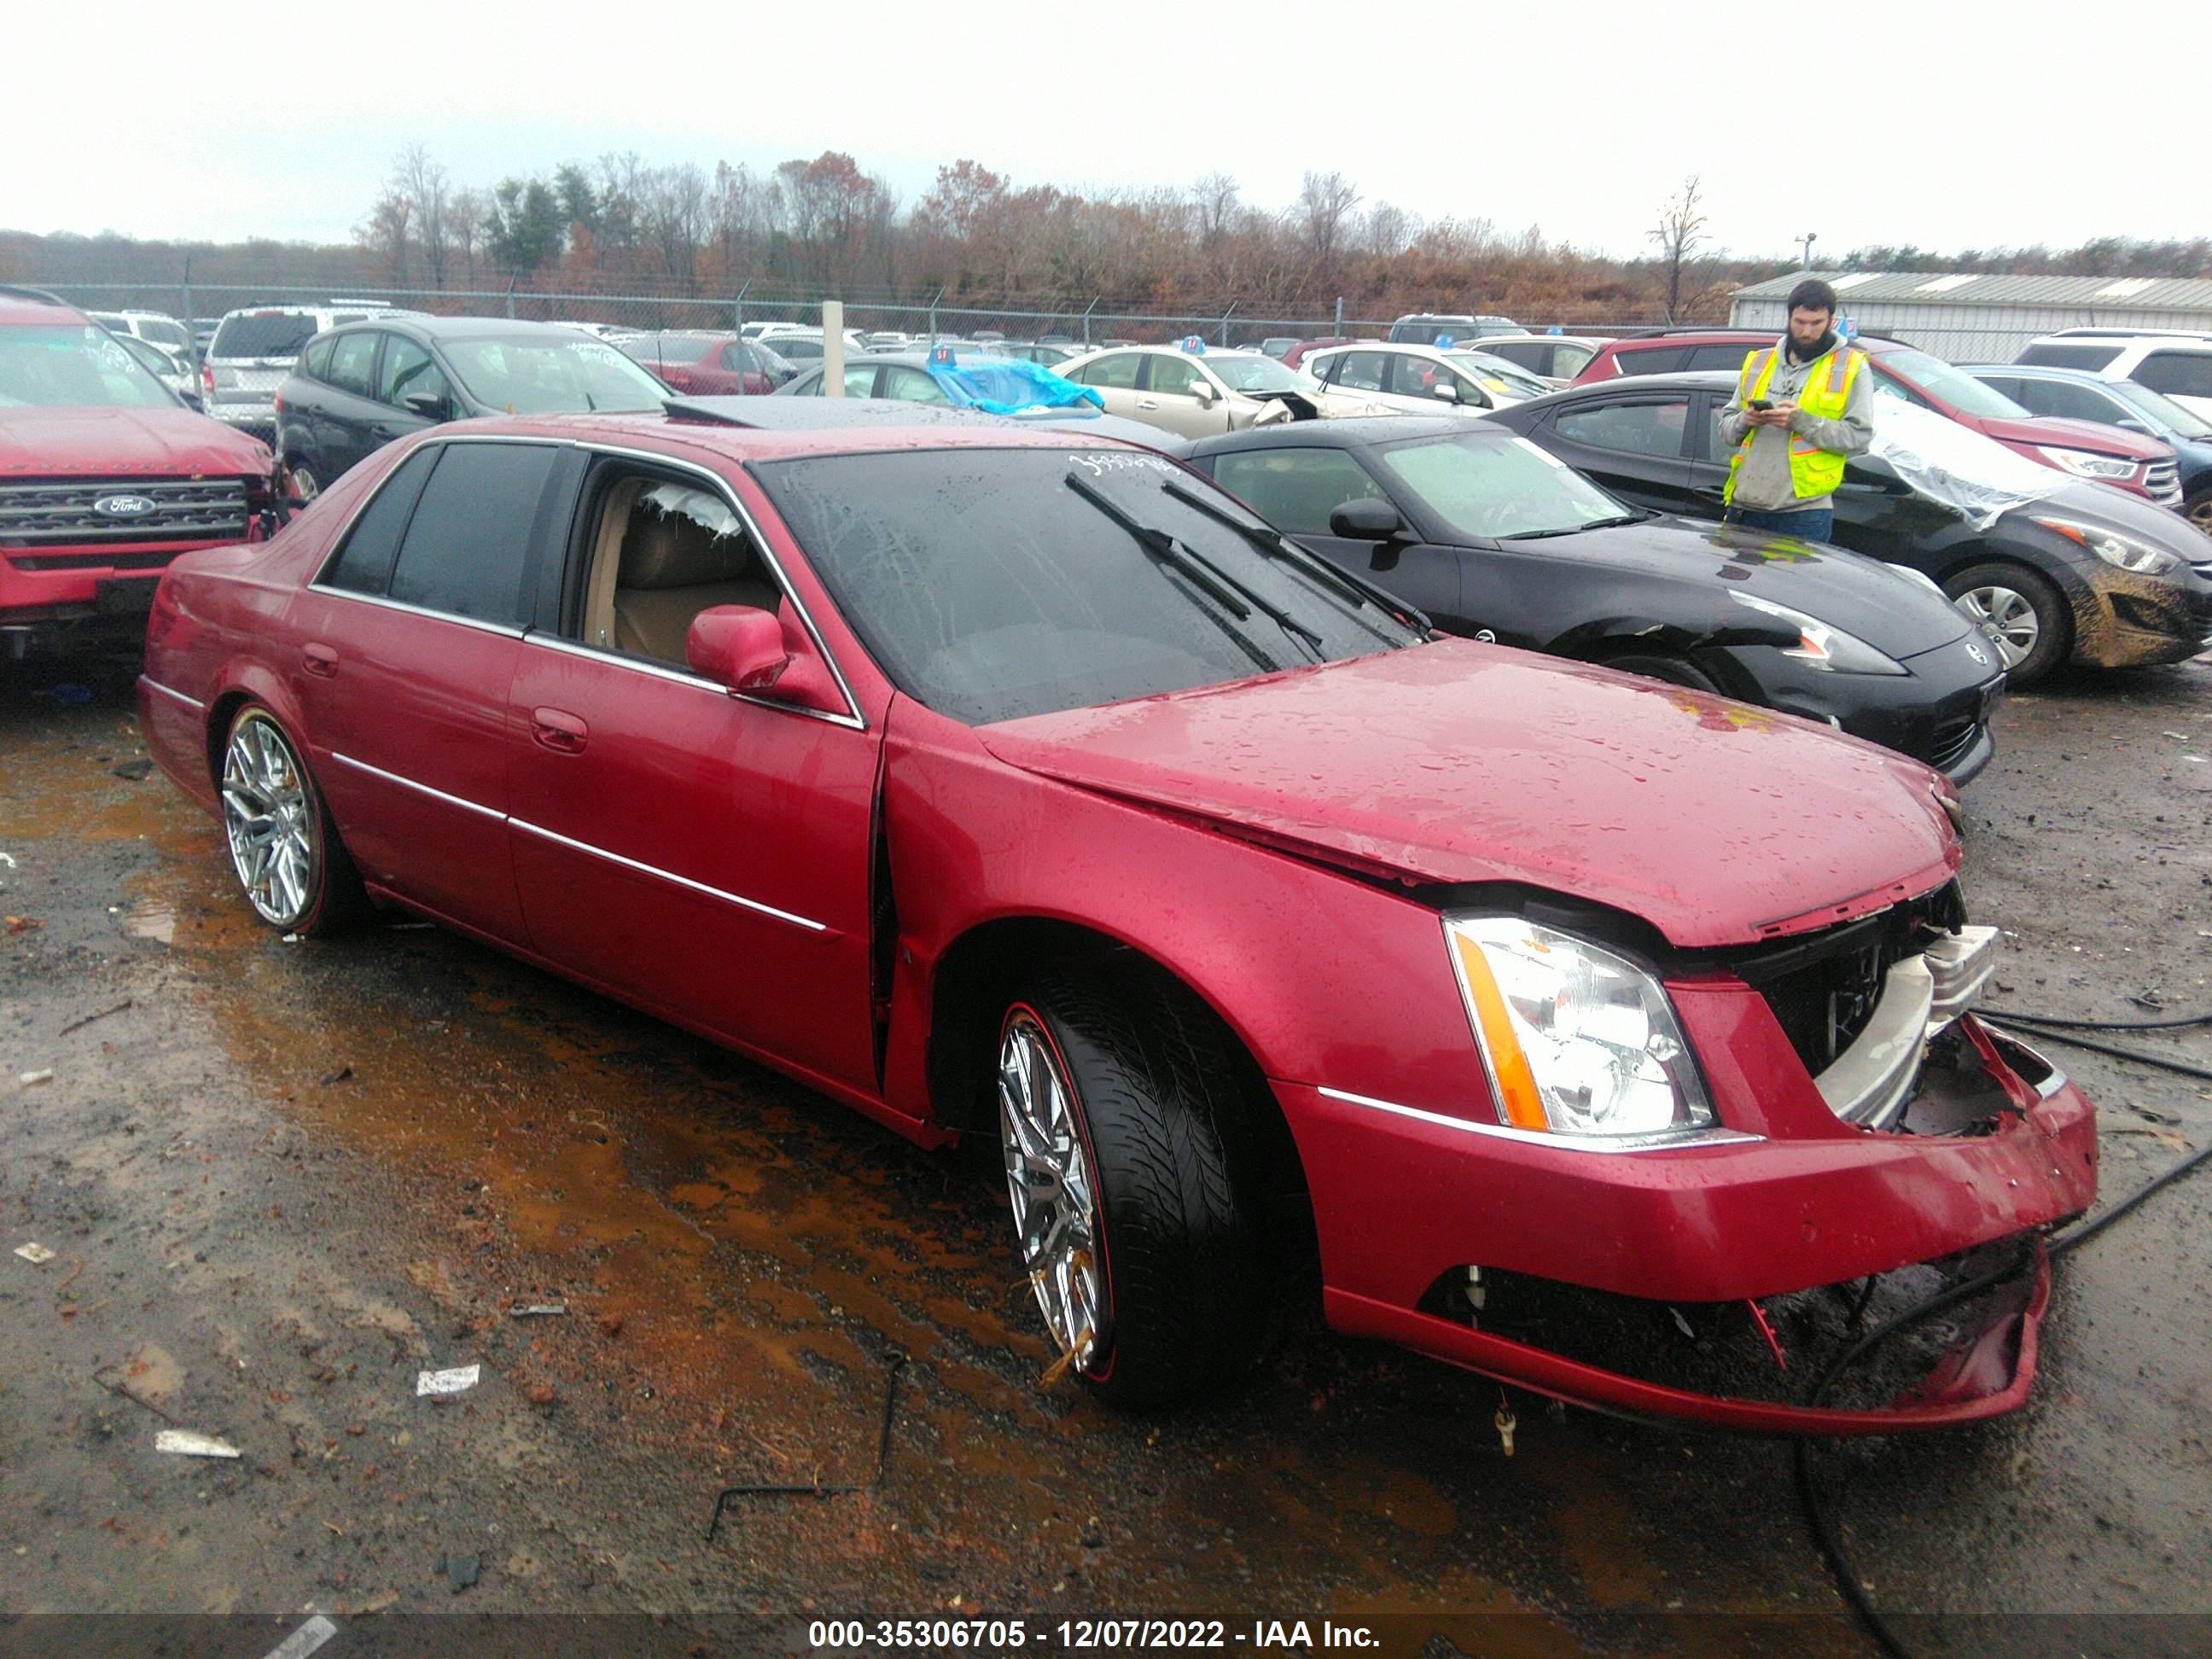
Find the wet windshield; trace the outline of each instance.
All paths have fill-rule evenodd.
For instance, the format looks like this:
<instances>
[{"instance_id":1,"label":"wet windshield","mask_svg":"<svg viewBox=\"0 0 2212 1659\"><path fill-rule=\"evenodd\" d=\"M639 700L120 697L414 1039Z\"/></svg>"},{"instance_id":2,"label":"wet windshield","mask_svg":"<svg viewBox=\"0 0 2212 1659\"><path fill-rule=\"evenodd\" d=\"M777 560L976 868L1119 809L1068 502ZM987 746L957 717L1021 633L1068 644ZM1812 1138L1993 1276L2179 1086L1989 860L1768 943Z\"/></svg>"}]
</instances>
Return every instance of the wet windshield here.
<instances>
[{"instance_id":1,"label":"wet windshield","mask_svg":"<svg viewBox=\"0 0 2212 1659\"><path fill-rule=\"evenodd\" d=\"M2029 410L1965 371L1925 353L1908 349L1885 351L1874 360L1881 368L1888 369L1929 397L1972 416L1992 419L2033 419Z\"/></svg>"},{"instance_id":2,"label":"wet windshield","mask_svg":"<svg viewBox=\"0 0 2212 1659\"><path fill-rule=\"evenodd\" d=\"M1454 532L1479 539L1503 539L1559 533L1638 516L1615 498L1527 440L1469 433L1397 446L1381 452L1383 466Z\"/></svg>"},{"instance_id":3,"label":"wet windshield","mask_svg":"<svg viewBox=\"0 0 2212 1659\"><path fill-rule=\"evenodd\" d=\"M1261 354L1217 353L1205 356L1206 365L1233 391L1244 393L1285 392L1317 392L1322 390L1320 381Z\"/></svg>"},{"instance_id":4,"label":"wet windshield","mask_svg":"<svg viewBox=\"0 0 2212 1659\"><path fill-rule=\"evenodd\" d=\"M2154 422L2160 433L2186 439L2198 439L2212 436L2212 425L2164 395L2130 381L2102 381L2102 388Z\"/></svg>"},{"instance_id":5,"label":"wet windshield","mask_svg":"<svg viewBox=\"0 0 2212 1659\"><path fill-rule=\"evenodd\" d=\"M176 399L112 337L96 325L81 325L0 327L0 406L95 407L176 407Z\"/></svg>"},{"instance_id":6,"label":"wet windshield","mask_svg":"<svg viewBox=\"0 0 2212 1659\"><path fill-rule=\"evenodd\" d=\"M1481 352L1456 351L1448 354L1450 361L1489 386L1491 390L1502 390L1511 396L1523 399L1546 395L1553 388L1525 369L1504 359Z\"/></svg>"},{"instance_id":7,"label":"wet windshield","mask_svg":"<svg viewBox=\"0 0 2212 1659\"><path fill-rule=\"evenodd\" d=\"M1279 541L1229 498L1172 463L1134 451L1024 448L883 453L759 463L755 471L848 623L899 689L940 714L976 725L1187 689L1410 645L1416 633Z\"/></svg>"},{"instance_id":8,"label":"wet windshield","mask_svg":"<svg viewBox=\"0 0 2212 1659\"><path fill-rule=\"evenodd\" d=\"M446 341L444 349L463 386L479 404L519 414L579 410L659 410L668 395L666 389L616 348L591 339L538 337Z\"/></svg>"}]
</instances>

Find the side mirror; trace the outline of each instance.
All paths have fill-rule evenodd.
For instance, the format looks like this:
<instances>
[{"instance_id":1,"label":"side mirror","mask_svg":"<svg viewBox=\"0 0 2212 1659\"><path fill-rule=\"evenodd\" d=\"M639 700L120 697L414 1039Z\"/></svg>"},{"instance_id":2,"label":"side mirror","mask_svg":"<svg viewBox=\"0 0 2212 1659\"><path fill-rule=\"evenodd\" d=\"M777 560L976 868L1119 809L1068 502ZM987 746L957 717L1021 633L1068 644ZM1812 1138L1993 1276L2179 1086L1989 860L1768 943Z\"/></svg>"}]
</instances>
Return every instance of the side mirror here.
<instances>
[{"instance_id":1,"label":"side mirror","mask_svg":"<svg viewBox=\"0 0 2212 1659\"><path fill-rule=\"evenodd\" d=\"M1440 378L1431 388L1431 395L1437 399L1455 404L1461 401L1461 391L1456 382L1447 378Z\"/></svg>"},{"instance_id":2,"label":"side mirror","mask_svg":"<svg viewBox=\"0 0 2212 1659\"><path fill-rule=\"evenodd\" d=\"M732 693L826 713L845 714L847 704L794 616L738 604L709 607L695 616L686 634L686 662L694 672L726 687Z\"/></svg>"},{"instance_id":3,"label":"side mirror","mask_svg":"<svg viewBox=\"0 0 2212 1659\"><path fill-rule=\"evenodd\" d=\"M1404 532L1404 522L1397 509L1389 501L1373 496L1346 501L1331 510L1328 520L1330 534L1343 539L1381 542L1394 538Z\"/></svg>"},{"instance_id":4,"label":"side mirror","mask_svg":"<svg viewBox=\"0 0 2212 1659\"><path fill-rule=\"evenodd\" d=\"M1190 390L1201 406L1209 406L1216 400L1217 392L1212 382L1201 377L1194 380Z\"/></svg>"},{"instance_id":5,"label":"side mirror","mask_svg":"<svg viewBox=\"0 0 2212 1659\"><path fill-rule=\"evenodd\" d=\"M406 393L403 398L403 404L410 412L424 418L441 422L452 418L449 398L434 392L422 391Z\"/></svg>"}]
</instances>

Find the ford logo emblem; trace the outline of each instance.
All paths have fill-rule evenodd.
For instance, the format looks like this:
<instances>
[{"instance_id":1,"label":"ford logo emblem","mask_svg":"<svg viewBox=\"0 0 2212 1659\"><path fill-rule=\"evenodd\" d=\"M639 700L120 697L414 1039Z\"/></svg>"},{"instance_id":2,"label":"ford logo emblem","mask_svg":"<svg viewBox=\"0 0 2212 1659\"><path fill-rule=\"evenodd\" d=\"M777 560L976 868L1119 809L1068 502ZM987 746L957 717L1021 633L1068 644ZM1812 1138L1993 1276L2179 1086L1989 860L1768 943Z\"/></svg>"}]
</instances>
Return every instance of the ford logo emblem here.
<instances>
[{"instance_id":1,"label":"ford logo emblem","mask_svg":"<svg viewBox=\"0 0 2212 1659\"><path fill-rule=\"evenodd\" d=\"M156 510L159 504L152 499L140 495L118 494L100 497L93 502L92 510L101 516L112 518L131 518L143 515Z\"/></svg>"}]
</instances>

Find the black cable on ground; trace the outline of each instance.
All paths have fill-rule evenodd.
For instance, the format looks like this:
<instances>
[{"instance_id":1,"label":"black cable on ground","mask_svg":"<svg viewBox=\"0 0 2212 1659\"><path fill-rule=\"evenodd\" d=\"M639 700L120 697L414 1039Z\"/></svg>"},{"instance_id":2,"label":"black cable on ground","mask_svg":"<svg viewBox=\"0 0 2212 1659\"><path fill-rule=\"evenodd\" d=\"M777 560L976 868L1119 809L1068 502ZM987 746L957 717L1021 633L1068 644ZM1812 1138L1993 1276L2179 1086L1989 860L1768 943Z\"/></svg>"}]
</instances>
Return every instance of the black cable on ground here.
<instances>
[{"instance_id":1,"label":"black cable on ground","mask_svg":"<svg viewBox=\"0 0 2212 1659\"><path fill-rule=\"evenodd\" d=\"M2212 1069L2148 1052L2101 1042L2069 1035L2062 1030L2040 1029L2014 1015L2009 1017L2015 1024L2024 1025L2039 1040L2061 1043L2136 1063L2160 1068L2193 1078L2212 1080Z\"/></svg>"},{"instance_id":2,"label":"black cable on ground","mask_svg":"<svg viewBox=\"0 0 2212 1659\"><path fill-rule=\"evenodd\" d=\"M1802 1509L1839 1591L1881 1650L1893 1659L1911 1659L1910 1653L1872 1603L1842 1549L1820 1501L1812 1473L1812 1438L1798 1439L1795 1451L1796 1481ZM1888 1319L1855 1343L1822 1372L1808 1395L1808 1406L1818 1407L1836 1379L1861 1356L1887 1338L2012 1277L2025 1263L2018 1258L2008 1266L1978 1274ZM2048 1244L2046 1258L2056 1261L2104 1231L2160 1191L2196 1170L2212 1158L2212 1145L2179 1162L2094 1220L2081 1224Z\"/></svg>"},{"instance_id":3,"label":"black cable on ground","mask_svg":"<svg viewBox=\"0 0 2212 1659\"><path fill-rule=\"evenodd\" d=\"M2081 1030L2146 1030L2178 1029L2212 1024L2212 1012L2151 1020L2096 1021L1994 1008L1984 1006L1976 1008L1977 1015L2037 1025Z\"/></svg>"}]
</instances>

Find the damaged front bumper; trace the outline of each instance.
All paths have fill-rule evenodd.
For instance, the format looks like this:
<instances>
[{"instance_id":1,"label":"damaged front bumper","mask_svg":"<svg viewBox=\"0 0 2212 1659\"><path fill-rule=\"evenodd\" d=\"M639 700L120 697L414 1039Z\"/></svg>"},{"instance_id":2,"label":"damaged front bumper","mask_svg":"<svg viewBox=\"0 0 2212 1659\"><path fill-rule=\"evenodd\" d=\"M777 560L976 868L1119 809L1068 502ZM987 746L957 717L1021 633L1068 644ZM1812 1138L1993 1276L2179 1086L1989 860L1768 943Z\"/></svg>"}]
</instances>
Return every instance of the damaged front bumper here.
<instances>
[{"instance_id":1,"label":"damaged front bumper","mask_svg":"<svg viewBox=\"0 0 2212 1659\"><path fill-rule=\"evenodd\" d=\"M2085 1211L2096 1194L2094 1107L2047 1059L1966 1014L1943 1018L1986 974L1985 953L1971 937L1929 984L1908 972L1891 982L1867 1041L1815 1080L1796 1060L1759 994L1723 976L1669 984L1668 991L1727 1119L1725 1132L1682 1144L1603 1152L1340 1091L1278 1084L1306 1169L1322 1249L1326 1314L1337 1330L1378 1337L1559 1399L1602 1410L1763 1433L1861 1435L1944 1427L2002 1414L2023 1404L2035 1373L2038 1326L2050 1292L2039 1231ZM2024 1261L1958 1340L1929 1353L1930 1374L1866 1403L1809 1407L1798 1403L1845 1295L1912 1299L1940 1283L1939 1267L1996 1249ZM1679 1354L1671 1333L1728 1326L1765 1339L1738 1346L1750 1363L1731 1368L1705 1336ZM1502 1303L1474 1293L1474 1283L1510 1289Z\"/></svg>"}]
</instances>

